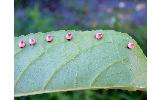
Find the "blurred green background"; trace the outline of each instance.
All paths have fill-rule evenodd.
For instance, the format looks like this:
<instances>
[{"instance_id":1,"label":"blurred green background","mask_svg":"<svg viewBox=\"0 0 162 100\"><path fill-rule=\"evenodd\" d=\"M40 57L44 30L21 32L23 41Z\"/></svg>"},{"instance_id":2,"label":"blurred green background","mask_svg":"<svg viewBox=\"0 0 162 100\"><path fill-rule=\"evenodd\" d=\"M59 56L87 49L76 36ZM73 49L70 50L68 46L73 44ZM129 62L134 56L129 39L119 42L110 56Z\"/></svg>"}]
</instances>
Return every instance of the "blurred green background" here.
<instances>
[{"instance_id":1,"label":"blurred green background","mask_svg":"<svg viewBox=\"0 0 162 100\"><path fill-rule=\"evenodd\" d=\"M56 30L93 30L97 29L110 30L114 30L124 32L130 34L138 43L147 57L147 0L15 0L14 2L15 10L14 16L15 26L14 30L15 36L25 35L30 33L41 32L46 32ZM15 100L147 100L147 93L139 91L133 92L122 90L87 90L83 91L65 92L57 93L41 94L32 96L20 97L15 98Z\"/></svg>"}]
</instances>

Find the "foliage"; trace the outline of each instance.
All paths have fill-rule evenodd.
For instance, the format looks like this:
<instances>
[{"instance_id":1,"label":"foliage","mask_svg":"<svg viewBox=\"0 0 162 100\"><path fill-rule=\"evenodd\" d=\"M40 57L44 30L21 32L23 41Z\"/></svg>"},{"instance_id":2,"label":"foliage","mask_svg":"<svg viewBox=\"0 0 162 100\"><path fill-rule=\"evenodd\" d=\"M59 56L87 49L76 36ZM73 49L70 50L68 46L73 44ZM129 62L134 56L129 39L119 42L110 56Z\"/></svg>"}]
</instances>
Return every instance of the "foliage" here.
<instances>
[{"instance_id":1,"label":"foliage","mask_svg":"<svg viewBox=\"0 0 162 100\"><path fill-rule=\"evenodd\" d=\"M60 31L56 31L44 33L30 34L26 36L15 37L15 75L15 96L20 96L50 92L54 92L74 90L91 89L98 89L103 88L112 89L110 88L118 89L137 90L141 90L146 89L146 58L142 51L136 42L130 37L126 34L110 30L83 31L66 31L62 30ZM18 43L22 40L27 41L31 38L35 38L38 42L33 46L28 45L24 48L19 48ZM48 43L45 39L48 33L54 36L54 41ZM68 33L72 33L74 37L71 41L66 40L64 36ZM103 35L102 39L98 40L94 37L97 32L101 32ZM128 49L127 46L129 42L134 42L135 48L133 49Z\"/></svg>"},{"instance_id":2,"label":"foliage","mask_svg":"<svg viewBox=\"0 0 162 100\"><path fill-rule=\"evenodd\" d=\"M107 90L101 89L103 90L91 90L81 91L77 91L61 92L59 93L55 92L57 93L41 94L35 95L22 97L20 98L16 98L16 100L144 100L148 99L146 97L146 92L138 91L134 92L136 91L119 90Z\"/></svg>"},{"instance_id":3,"label":"foliage","mask_svg":"<svg viewBox=\"0 0 162 100\"><path fill-rule=\"evenodd\" d=\"M100 2L102 0L89 0L87 3L87 0L67 0L53 0L15 0L15 36L19 36L24 34L35 33L40 31L45 32L53 30L58 30L62 29L69 30L73 29L74 30L82 30L105 29L111 29L123 32L129 33L138 43L142 49L147 56L147 25L146 20L147 22L146 11L146 0L130 0L124 1L125 6L119 6L119 4L123 4L123 1L121 2L117 0L103 0ZM97 91L90 91L93 92L93 96L97 98L95 95L99 95L106 99L111 97L115 100L119 100L122 99L121 94L129 97L129 99L123 98L127 100L142 100L142 98L146 98L146 92L132 92L117 90L95 90ZM87 95L86 91L80 91L76 92L57 93L38 95L26 97L16 98L14 99L29 100L35 100L36 98L43 99L43 97L47 99L51 97L56 97L60 100L63 95L70 98L73 98L73 95L79 95L80 93L84 95L83 98ZM107 93L101 93L101 91L105 91Z\"/></svg>"}]
</instances>

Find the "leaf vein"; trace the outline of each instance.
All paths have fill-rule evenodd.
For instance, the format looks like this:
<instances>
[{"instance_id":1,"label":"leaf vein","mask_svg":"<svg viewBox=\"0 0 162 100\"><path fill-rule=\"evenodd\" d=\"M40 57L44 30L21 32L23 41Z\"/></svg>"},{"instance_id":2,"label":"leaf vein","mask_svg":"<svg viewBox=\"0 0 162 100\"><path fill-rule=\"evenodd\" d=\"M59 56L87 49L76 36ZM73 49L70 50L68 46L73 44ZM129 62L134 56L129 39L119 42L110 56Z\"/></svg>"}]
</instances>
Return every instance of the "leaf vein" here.
<instances>
[{"instance_id":1,"label":"leaf vein","mask_svg":"<svg viewBox=\"0 0 162 100\"><path fill-rule=\"evenodd\" d=\"M64 66L77 58L81 55L81 53L80 48L79 51L76 55L73 56L75 57L71 57L73 58L69 60L62 64L60 65L62 66L60 66L52 73L50 77L45 83L43 86L43 90L47 90L46 89L49 83L52 79ZM84 51L85 53L92 49L93 48L98 46L99 45L103 45L104 43L108 43L106 42L102 43L101 43L94 45L91 47L84 50L82 52ZM79 47L76 43L72 42L78 47L79 48Z\"/></svg>"},{"instance_id":2,"label":"leaf vein","mask_svg":"<svg viewBox=\"0 0 162 100\"><path fill-rule=\"evenodd\" d=\"M38 60L40 60L38 59L42 56L49 50L53 47L53 45L60 44L58 43L53 43L51 46L46 49L39 54L41 55L39 55L32 60L31 61L24 69L23 72L22 70L18 76L17 80L15 82L15 88L17 84L20 80L24 73L28 70L30 66L36 62ZM65 42L60 42L63 43Z\"/></svg>"},{"instance_id":3,"label":"leaf vein","mask_svg":"<svg viewBox=\"0 0 162 100\"><path fill-rule=\"evenodd\" d=\"M109 69L109 68L115 64L125 61L125 60L129 58L124 57L122 58L117 60L112 62L112 63L109 64L100 71L94 78L90 83L90 87L93 86L99 77L100 76L103 74L101 73L105 73L103 72Z\"/></svg>"}]
</instances>

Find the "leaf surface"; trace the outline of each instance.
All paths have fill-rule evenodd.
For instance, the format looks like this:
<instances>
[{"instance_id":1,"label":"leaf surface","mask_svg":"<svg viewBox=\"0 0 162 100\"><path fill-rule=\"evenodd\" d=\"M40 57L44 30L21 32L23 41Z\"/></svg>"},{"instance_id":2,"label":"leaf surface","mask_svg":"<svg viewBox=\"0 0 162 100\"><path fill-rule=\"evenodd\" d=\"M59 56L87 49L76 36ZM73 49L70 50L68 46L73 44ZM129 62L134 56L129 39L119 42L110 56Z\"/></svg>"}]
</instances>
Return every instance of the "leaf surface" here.
<instances>
[{"instance_id":1,"label":"leaf surface","mask_svg":"<svg viewBox=\"0 0 162 100\"><path fill-rule=\"evenodd\" d=\"M38 32L40 33L30 34L26 36L15 37L15 47L14 55L15 59L14 64L14 81L14 86L15 96L21 96L37 94L52 92L69 91L73 90L96 89L123 89L135 91L136 90L146 90L147 68L146 62L146 58L142 51L138 45L128 34L114 31L112 30L104 30L82 31L75 31L71 30L67 31L62 30L58 31L54 31L45 33ZM54 40L51 42L46 42L45 39L48 33L54 36ZM67 41L64 36L68 33L73 33L73 38L71 41ZM29 46L28 42L30 38L35 38L37 43L33 46ZM26 43L26 48L19 48L18 43L23 39ZM128 49L126 45L130 42L135 42L135 49ZM95 39L95 34L100 31L103 35L103 38L99 40Z\"/></svg>"}]
</instances>

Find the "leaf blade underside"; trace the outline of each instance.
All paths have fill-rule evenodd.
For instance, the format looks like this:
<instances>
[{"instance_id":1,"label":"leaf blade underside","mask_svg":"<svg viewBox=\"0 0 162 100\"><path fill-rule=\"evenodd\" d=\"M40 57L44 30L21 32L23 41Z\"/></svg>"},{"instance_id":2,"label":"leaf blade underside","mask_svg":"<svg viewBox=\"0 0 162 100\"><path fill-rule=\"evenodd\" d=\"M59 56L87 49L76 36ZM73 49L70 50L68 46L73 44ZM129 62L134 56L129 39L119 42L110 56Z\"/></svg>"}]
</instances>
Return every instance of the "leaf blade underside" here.
<instances>
[{"instance_id":1,"label":"leaf blade underside","mask_svg":"<svg viewBox=\"0 0 162 100\"><path fill-rule=\"evenodd\" d=\"M124 33L118 32L111 30L105 30L83 31L75 31L71 30L67 31L61 30L59 31L55 31L43 33L30 34L26 36L15 37L15 48L14 55L15 59L14 64L14 73L15 87L14 85L15 96L21 96L37 94L50 92L54 92L74 90L93 89L100 89L104 88L109 89L113 88L114 89L139 90L146 90L146 83L147 71L146 58L142 51L136 42L128 35ZM27 43L30 38L35 38L37 43L33 46L29 46L28 43L25 48L19 48L18 44L22 39ZM54 40L49 43L45 41L46 34L50 34L54 36ZM65 35L70 32L74 35L73 39L70 41L65 40ZM103 38L100 40L95 39L95 34L100 31L103 35ZM127 44L132 41L136 44L134 49L128 49Z\"/></svg>"}]
</instances>

